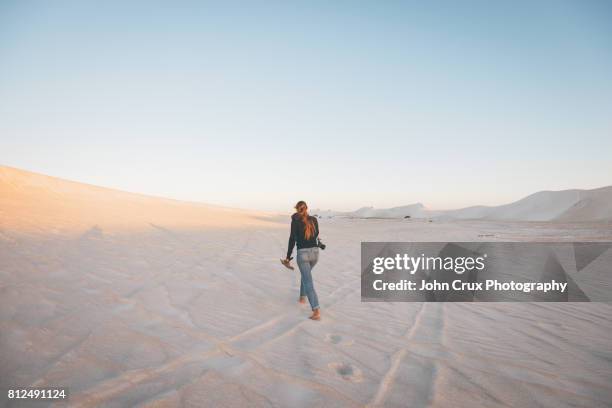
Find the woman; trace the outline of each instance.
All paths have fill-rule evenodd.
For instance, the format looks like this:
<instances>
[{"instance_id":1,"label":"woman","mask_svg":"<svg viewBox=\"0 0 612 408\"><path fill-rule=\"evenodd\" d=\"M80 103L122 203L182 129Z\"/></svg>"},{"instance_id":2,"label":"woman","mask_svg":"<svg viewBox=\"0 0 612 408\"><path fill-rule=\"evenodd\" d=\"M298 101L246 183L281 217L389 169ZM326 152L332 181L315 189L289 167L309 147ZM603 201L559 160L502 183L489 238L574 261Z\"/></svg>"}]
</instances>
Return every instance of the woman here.
<instances>
[{"instance_id":1,"label":"woman","mask_svg":"<svg viewBox=\"0 0 612 408\"><path fill-rule=\"evenodd\" d=\"M304 201L299 201L295 207L297 212L292 215L291 230L288 245L288 249L286 258L282 263L289 265L293 248L297 242L297 262L301 275L300 295L299 302L304 304L306 296L308 299L313 313L309 318L315 320L321 320L320 309L317 296L314 286L311 272L318 260L319 250L317 243L319 232L317 218L308 215L308 207Z\"/></svg>"}]
</instances>

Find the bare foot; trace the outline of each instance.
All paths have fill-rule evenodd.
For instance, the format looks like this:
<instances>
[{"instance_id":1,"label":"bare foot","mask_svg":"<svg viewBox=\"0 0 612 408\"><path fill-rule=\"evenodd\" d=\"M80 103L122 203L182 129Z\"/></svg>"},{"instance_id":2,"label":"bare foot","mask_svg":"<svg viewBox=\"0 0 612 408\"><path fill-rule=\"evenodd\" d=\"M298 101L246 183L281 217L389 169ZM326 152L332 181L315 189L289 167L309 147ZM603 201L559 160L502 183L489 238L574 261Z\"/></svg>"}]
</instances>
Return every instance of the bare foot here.
<instances>
[{"instance_id":1,"label":"bare foot","mask_svg":"<svg viewBox=\"0 0 612 408\"><path fill-rule=\"evenodd\" d=\"M310 319L315 320L320 320L321 318L320 309L316 309L315 311L314 309L312 316L311 314Z\"/></svg>"},{"instance_id":2,"label":"bare foot","mask_svg":"<svg viewBox=\"0 0 612 408\"><path fill-rule=\"evenodd\" d=\"M301 296L298 301L301 304L305 304L306 302L306 298L305 296Z\"/></svg>"}]
</instances>

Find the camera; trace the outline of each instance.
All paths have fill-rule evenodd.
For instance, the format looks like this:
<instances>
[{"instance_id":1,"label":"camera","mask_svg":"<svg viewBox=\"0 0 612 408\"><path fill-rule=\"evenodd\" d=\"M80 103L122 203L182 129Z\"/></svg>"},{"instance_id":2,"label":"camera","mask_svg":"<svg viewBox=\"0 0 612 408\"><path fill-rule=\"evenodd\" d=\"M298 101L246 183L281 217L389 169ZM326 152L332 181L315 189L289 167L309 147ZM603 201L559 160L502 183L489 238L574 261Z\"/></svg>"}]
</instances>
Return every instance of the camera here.
<instances>
[{"instance_id":1,"label":"camera","mask_svg":"<svg viewBox=\"0 0 612 408\"><path fill-rule=\"evenodd\" d=\"M317 237L317 247L323 250L327 249L326 248L326 245L319 239Z\"/></svg>"}]
</instances>

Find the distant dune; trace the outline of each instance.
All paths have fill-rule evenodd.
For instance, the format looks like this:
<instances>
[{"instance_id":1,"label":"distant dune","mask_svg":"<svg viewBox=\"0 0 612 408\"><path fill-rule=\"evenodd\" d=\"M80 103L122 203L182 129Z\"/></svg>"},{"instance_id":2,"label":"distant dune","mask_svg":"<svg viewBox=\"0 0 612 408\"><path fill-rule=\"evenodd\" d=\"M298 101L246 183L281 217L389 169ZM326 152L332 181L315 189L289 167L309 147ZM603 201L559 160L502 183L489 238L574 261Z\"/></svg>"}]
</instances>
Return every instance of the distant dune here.
<instances>
[{"instance_id":1,"label":"distant dune","mask_svg":"<svg viewBox=\"0 0 612 408\"><path fill-rule=\"evenodd\" d=\"M591 190L581 192L580 200L577 201L562 214L554 219L560 221L568 221L605 220L609 221L612 220L612 186Z\"/></svg>"},{"instance_id":2,"label":"distant dune","mask_svg":"<svg viewBox=\"0 0 612 408\"><path fill-rule=\"evenodd\" d=\"M426 217L428 214L427 210L424 205L420 203L419 203L386 209L377 209L373 207L363 207L353 212L344 213L347 216L357 218L403 218L407 216L418 218Z\"/></svg>"},{"instance_id":3,"label":"distant dune","mask_svg":"<svg viewBox=\"0 0 612 408\"><path fill-rule=\"evenodd\" d=\"M591 190L580 190L576 189L560 191L543 191L535 193L515 202L505 205L488 207L484 206L469 207L463 209L443 212L441 216L456 219L518 220L523 221L555 221L578 222L605 221L612 220L612 186Z\"/></svg>"},{"instance_id":4,"label":"distant dune","mask_svg":"<svg viewBox=\"0 0 612 408\"><path fill-rule=\"evenodd\" d=\"M535 193L513 203L497 206L474 206L455 210L437 211L429 210L420 203L386 209L376 209L372 207L364 207L352 212L318 211L322 216L342 216L354 218L404 218L408 216L412 218L430 218L447 220L458 219L513 221L540 221L585 222L612 221L612 186L589 190L580 190L576 189L559 191L543 191Z\"/></svg>"},{"instance_id":5,"label":"distant dune","mask_svg":"<svg viewBox=\"0 0 612 408\"><path fill-rule=\"evenodd\" d=\"M4 166L0 166L0 230L43 232L49 231L62 232L81 231L95 226L107 230L132 230L154 226L192 228L238 227L276 225L265 220L267 213L231 209L210 205L179 201L125 192L56 178Z\"/></svg>"}]
</instances>

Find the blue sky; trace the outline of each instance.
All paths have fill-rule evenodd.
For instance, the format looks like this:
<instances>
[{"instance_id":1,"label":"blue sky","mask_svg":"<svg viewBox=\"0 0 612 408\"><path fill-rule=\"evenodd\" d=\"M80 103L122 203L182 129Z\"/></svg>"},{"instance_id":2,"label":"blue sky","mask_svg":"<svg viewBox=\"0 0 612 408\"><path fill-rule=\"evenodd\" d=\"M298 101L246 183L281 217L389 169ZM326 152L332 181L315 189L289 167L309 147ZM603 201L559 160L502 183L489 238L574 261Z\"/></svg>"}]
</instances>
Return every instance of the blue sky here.
<instances>
[{"instance_id":1,"label":"blue sky","mask_svg":"<svg viewBox=\"0 0 612 408\"><path fill-rule=\"evenodd\" d=\"M353 209L365 205L384 207L420 202L432 208L453 208L475 204L501 204L543 189L590 188L612 184L612 3L605 1L567 1L491 2L487 1L379 2L176 2L0 1L0 163L65 178L137 192L246 208L289 210L296 200L305 199L315 208Z\"/></svg>"}]
</instances>

